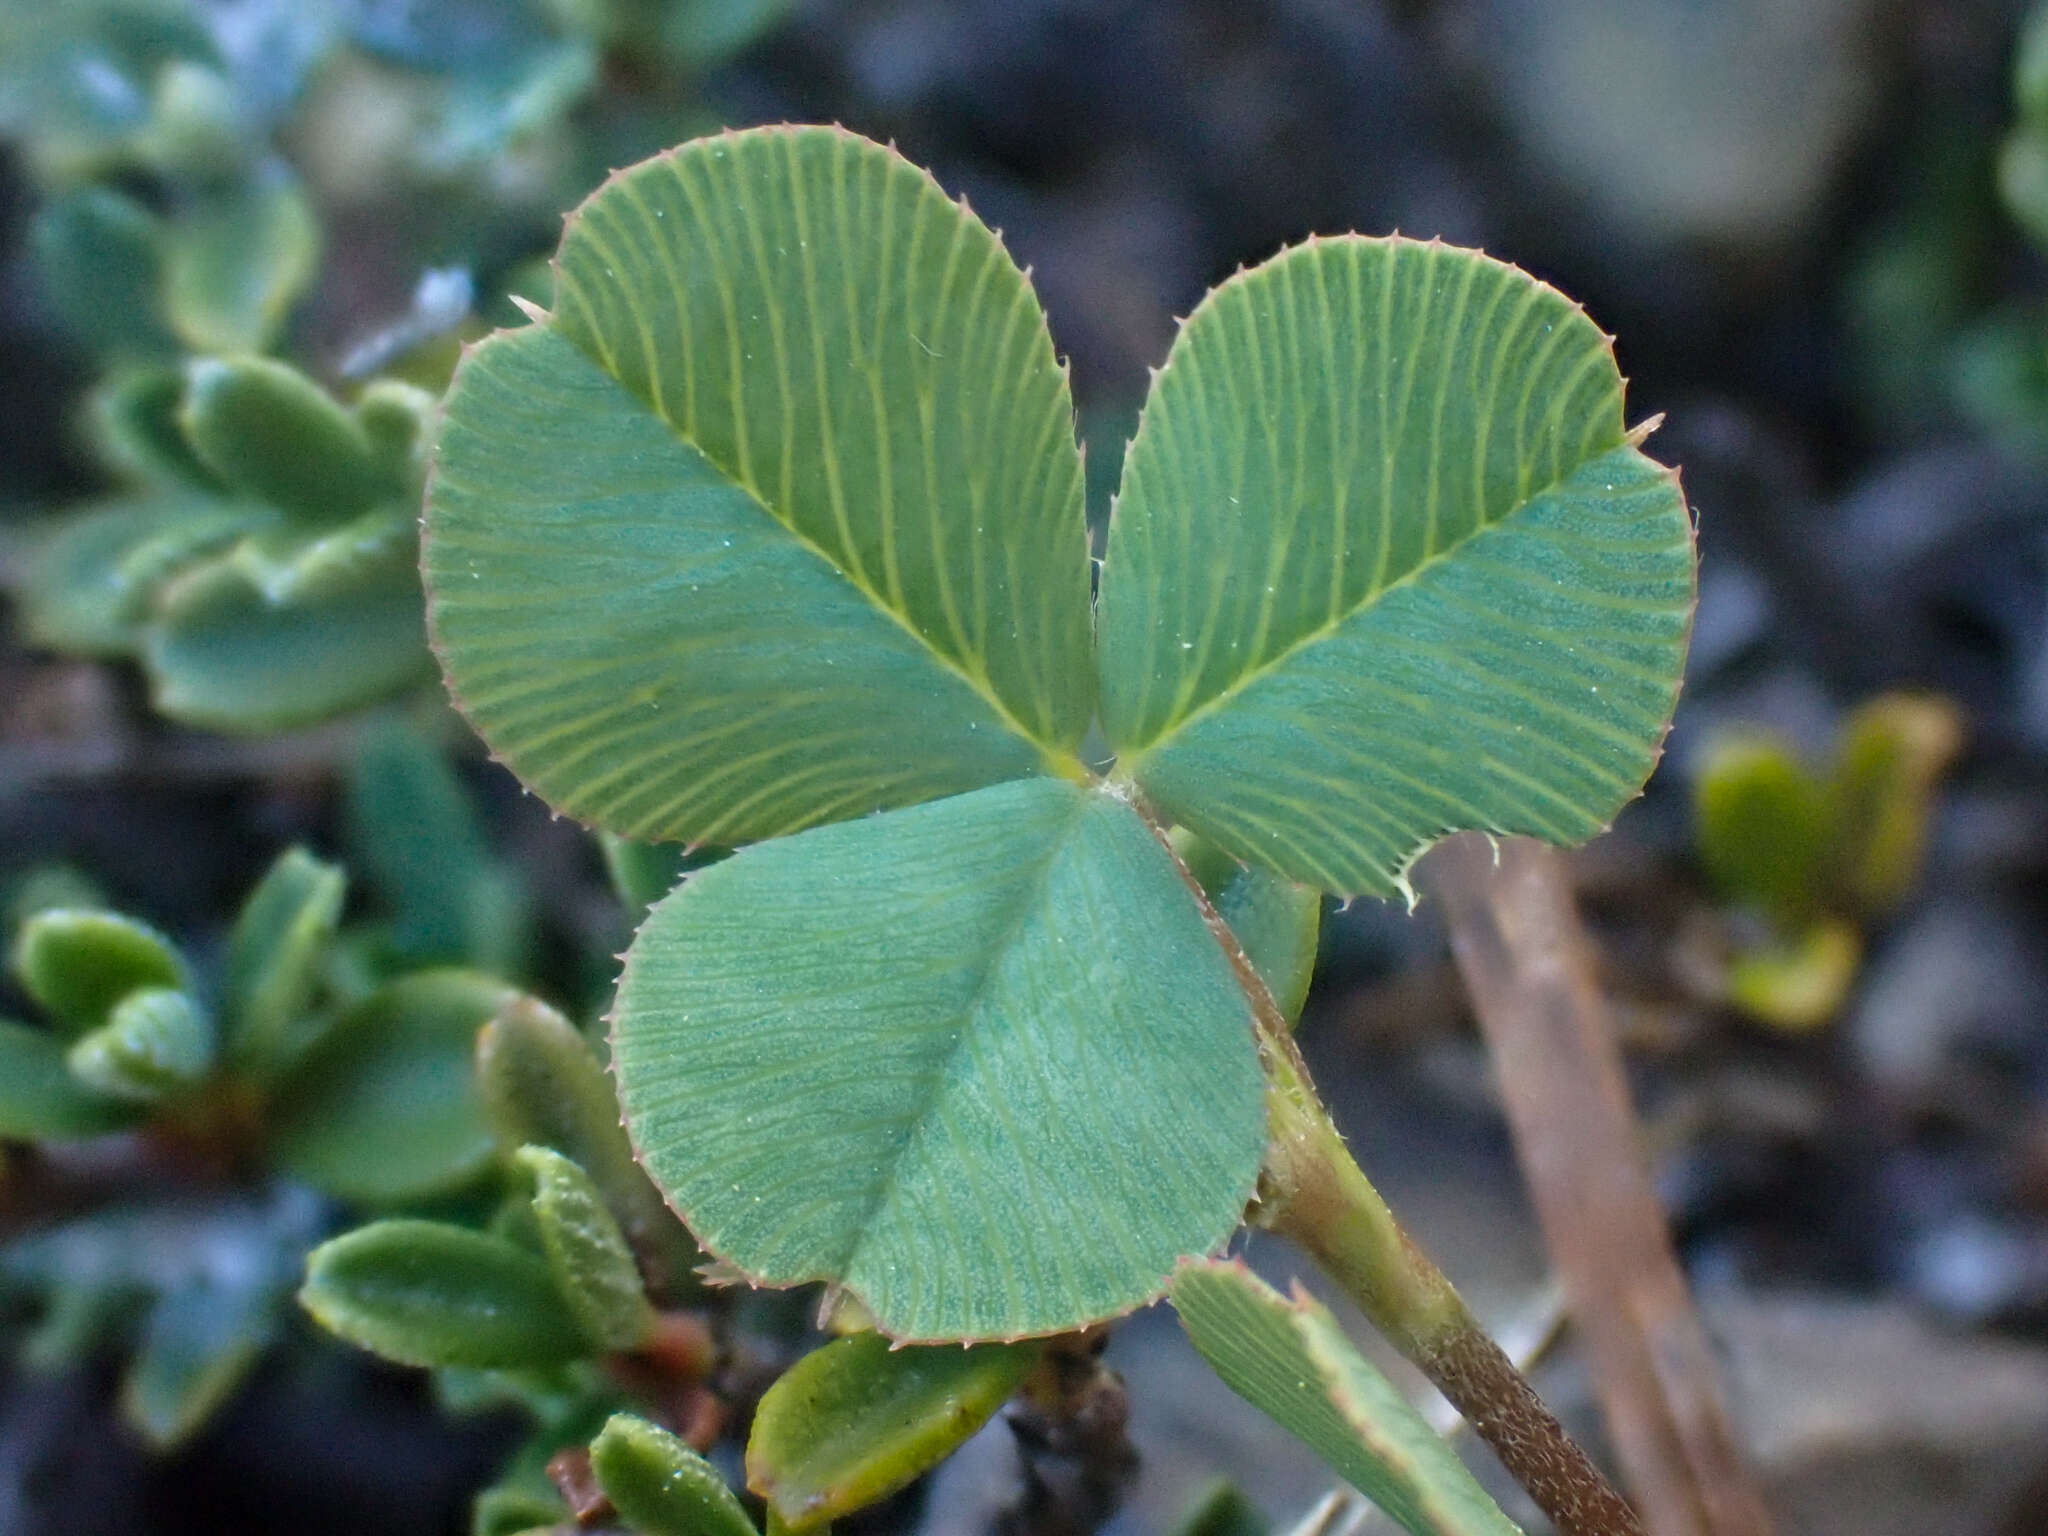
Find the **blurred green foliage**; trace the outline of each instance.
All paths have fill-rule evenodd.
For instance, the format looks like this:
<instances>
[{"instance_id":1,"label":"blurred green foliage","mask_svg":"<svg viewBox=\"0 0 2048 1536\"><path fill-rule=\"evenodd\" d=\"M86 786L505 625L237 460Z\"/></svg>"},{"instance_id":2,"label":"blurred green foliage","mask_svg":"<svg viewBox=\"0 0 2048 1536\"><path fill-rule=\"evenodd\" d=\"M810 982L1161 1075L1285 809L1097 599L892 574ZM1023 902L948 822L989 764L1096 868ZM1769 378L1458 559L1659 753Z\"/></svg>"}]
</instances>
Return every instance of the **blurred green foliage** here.
<instances>
[{"instance_id":1,"label":"blurred green foliage","mask_svg":"<svg viewBox=\"0 0 2048 1536\"><path fill-rule=\"evenodd\" d=\"M228 8L191 0L6 0L0 7L0 132L17 143L41 196L29 242L45 311L99 375L82 419L87 445L118 492L64 513L41 533L16 585L31 639L59 651L138 660L160 712L184 723L247 733L310 724L428 680L417 566L420 426L453 361L452 343L481 329L472 302L497 315L508 282L527 288L556 216L614 165L710 125L694 81L780 20L788 0L461 0L400 8L348 0L255 0ZM354 266L421 274L412 309L334 355L308 333L330 222L346 220ZM407 217L364 216L372 205Z\"/></svg>"},{"instance_id":2,"label":"blurred green foliage","mask_svg":"<svg viewBox=\"0 0 2048 1536\"><path fill-rule=\"evenodd\" d=\"M0 1140L39 1143L48 1155L20 1175L62 1166L66 1143L113 1135L115 1166L135 1166L82 1213L35 1222L0 1246L0 1300L26 1327L15 1340L23 1363L48 1368L118 1344L131 1351L122 1400L129 1419L151 1444L173 1446L200 1428L280 1333L292 1284L335 1199L359 1206L400 1206L459 1194L485 1174L491 1144L480 1097L467 1086L472 1043L480 1026L518 995L502 983L469 969L362 972L335 962L343 945L344 873L295 847L281 855L244 903L218 952L192 953L140 922L100 907L18 901L8 957L16 984L41 1014L41 1023L0 1020ZM67 895L60 881L38 882L45 899Z\"/></svg>"},{"instance_id":3,"label":"blurred green foliage","mask_svg":"<svg viewBox=\"0 0 2048 1536\"><path fill-rule=\"evenodd\" d=\"M1962 718L1953 704L1933 696L1891 693L1866 702L1845 719L1828 768L1816 772L1776 737L1753 733L1725 737L1710 746L1694 786L1697 849L1705 871L1723 898L1762 923L1756 939L1738 945L1726 964L1725 983L1728 1002L1762 1022L1793 1031L1821 1026L1837 1013L1857 972L1865 928L1893 911L1918 879L1939 781L1963 747Z\"/></svg>"}]
</instances>

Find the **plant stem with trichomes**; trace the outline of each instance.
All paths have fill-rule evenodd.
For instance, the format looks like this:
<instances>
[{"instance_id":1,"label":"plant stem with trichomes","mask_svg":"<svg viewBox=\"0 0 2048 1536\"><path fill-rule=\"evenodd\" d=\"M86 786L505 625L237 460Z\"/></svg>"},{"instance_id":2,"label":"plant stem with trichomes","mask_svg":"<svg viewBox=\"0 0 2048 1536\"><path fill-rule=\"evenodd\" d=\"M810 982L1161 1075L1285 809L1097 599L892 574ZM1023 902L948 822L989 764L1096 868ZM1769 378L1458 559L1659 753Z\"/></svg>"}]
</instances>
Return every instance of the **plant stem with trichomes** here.
<instances>
[{"instance_id":1,"label":"plant stem with trichomes","mask_svg":"<svg viewBox=\"0 0 2048 1536\"><path fill-rule=\"evenodd\" d=\"M1339 1285L1368 1318L1457 1408L1563 1536L1643 1536L1643 1525L1479 1323L1445 1275L1410 1239L1350 1153L1312 1082L1285 1018L1228 926L1176 851L1158 817L1134 795L1133 804L1174 862L1250 1002L1266 1076L1270 1139L1254 1220L1294 1241Z\"/></svg>"}]
</instances>

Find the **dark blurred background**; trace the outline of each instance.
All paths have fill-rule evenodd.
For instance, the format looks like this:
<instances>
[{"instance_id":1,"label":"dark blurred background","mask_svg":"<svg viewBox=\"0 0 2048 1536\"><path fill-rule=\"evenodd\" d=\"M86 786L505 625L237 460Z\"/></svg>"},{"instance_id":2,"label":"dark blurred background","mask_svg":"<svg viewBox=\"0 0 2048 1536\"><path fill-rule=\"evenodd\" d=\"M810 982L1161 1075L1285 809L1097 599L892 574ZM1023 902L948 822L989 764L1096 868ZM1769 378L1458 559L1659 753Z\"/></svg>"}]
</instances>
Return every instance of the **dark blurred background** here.
<instances>
[{"instance_id":1,"label":"dark blurred background","mask_svg":"<svg viewBox=\"0 0 2048 1536\"><path fill-rule=\"evenodd\" d=\"M1645 800L1575 866L1602 944L1670 1210L1769 1488L1789 1531L2023 1536L2048 1530L2048 310L2048 268L2017 152L2018 0L800 0L688 85L608 73L571 117L575 153L513 148L449 195L399 170L408 120L359 58L328 59L293 80L277 133L327 229L321 274L290 322L291 355L330 381L407 313L423 271L461 269L484 315L605 167L715 124L830 120L895 144L968 200L1030 268L1073 374L1099 520L1148 375L1207 286L1315 231L1396 231L1484 248L1557 284L1616 336L1633 421L1664 416L1650 451L1681 466L1703 553L1693 666L1666 764ZM406 1377L322 1358L276 1363L205 1438L166 1464L124 1441L93 1372L15 1381L0 1398L0 1531L451 1531L501 1443L491 1426L442 1427ZM1910 898L1863 934L1862 961L1818 1026L1774 1027L1699 981L1725 921L1696 851L1691 787L1717 741L1764 729L1818 760L1853 705L1895 688L1929 690L1957 706L1967 742L1934 803L1926 864ZM333 735L230 743L153 725L129 675L6 642L0 652L0 866L68 859L170 931L209 931L286 838L338 839ZM1479 1047L1432 918L1364 905L1331 915L1303 1036L1368 1170L1489 1317L1511 1319L1542 1293L1542 1263ZM16 552L48 513L103 482L73 425L93 365L54 314L25 237L42 192L20 144L0 147L0 522ZM1141 1317L1116 1338L1143 1466L1108 1530L1161 1532L1208 1474L1228 1471L1275 1514L1303 1509L1328 1476L1210 1381L1169 1326ZM564 992L582 984L602 890L587 848L479 762L465 770L545 913L541 967ZM452 72L503 20L488 0L358 0L299 11L287 0L226 0L197 9L266 38L319 11L368 56ZM1015 1465L998 1423L896 1527L975 1533ZM1538 1381L1589 1429L1587 1389L1567 1343ZM67 6L7 0L14 37Z\"/></svg>"}]
</instances>

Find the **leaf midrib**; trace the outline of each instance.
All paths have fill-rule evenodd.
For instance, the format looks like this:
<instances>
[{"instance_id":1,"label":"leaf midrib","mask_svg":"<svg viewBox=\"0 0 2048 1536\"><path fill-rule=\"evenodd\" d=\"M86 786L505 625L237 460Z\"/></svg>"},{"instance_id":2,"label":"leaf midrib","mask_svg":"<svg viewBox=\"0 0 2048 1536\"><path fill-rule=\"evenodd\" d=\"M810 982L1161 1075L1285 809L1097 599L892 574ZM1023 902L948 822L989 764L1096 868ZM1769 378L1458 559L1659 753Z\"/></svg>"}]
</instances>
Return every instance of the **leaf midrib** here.
<instances>
[{"instance_id":1,"label":"leaf midrib","mask_svg":"<svg viewBox=\"0 0 2048 1536\"><path fill-rule=\"evenodd\" d=\"M1046 741L1016 716L994 687L985 670L977 672L939 648L910 619L859 576L850 571L824 547L776 511L772 501L748 475L738 472L702 444L658 406L633 389L605 359L598 357L553 323L553 314L546 323L572 347L732 485L741 490L766 518L865 598L870 606L916 641L922 652L943 670L961 681L985 703L1002 726L1038 751L1041 764L1051 776L1085 785L1094 777L1073 751ZM567 290L577 291L579 303L588 316L594 310L569 272L557 263L558 282ZM593 337L600 334L594 321L585 321Z\"/></svg>"},{"instance_id":2,"label":"leaf midrib","mask_svg":"<svg viewBox=\"0 0 2048 1536\"><path fill-rule=\"evenodd\" d=\"M848 1275L866 1245L873 1220L897 1195L901 1170L919 1129L926 1124L943 1097L956 1065L968 1045L989 988L1003 958L1016 943L1032 913L1045 901L1055 865L1074 833L1093 808L1097 791L1084 791L1073 795L1073 807L1063 825L1045 840L1038 867L1019 896L998 940L987 949L987 962L971 993L957 1011L962 1025L949 1049L941 1056L918 1089L921 1102L906 1122L910 1131L892 1159L888 1171L863 1209L844 1255L836 1267L836 1278Z\"/></svg>"},{"instance_id":3,"label":"leaf midrib","mask_svg":"<svg viewBox=\"0 0 2048 1536\"><path fill-rule=\"evenodd\" d=\"M1140 744L1125 746L1120 752L1115 777L1120 781L1134 781L1144 758L1189 727L1224 708L1248 687L1286 664L1298 653L1323 641L1397 591L1420 582L1421 578L1475 541L1498 530L1545 497L1551 495L1588 464L1631 445L1625 430L1613 443L1576 461L1545 484L1526 493L1497 518L1482 521L1443 548L1428 555L1400 576L1372 590L1341 614L1334 615L1303 633L1265 661L1250 668Z\"/></svg>"}]
</instances>

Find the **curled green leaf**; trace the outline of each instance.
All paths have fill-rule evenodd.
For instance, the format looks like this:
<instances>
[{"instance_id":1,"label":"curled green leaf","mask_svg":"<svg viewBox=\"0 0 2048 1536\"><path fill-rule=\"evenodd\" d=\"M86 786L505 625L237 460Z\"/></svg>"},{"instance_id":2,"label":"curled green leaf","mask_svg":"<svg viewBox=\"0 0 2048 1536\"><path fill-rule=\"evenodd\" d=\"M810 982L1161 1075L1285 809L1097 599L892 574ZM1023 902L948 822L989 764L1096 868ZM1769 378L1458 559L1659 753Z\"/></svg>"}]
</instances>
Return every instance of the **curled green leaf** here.
<instances>
[{"instance_id":1,"label":"curled green leaf","mask_svg":"<svg viewBox=\"0 0 2048 1536\"><path fill-rule=\"evenodd\" d=\"M204 358L191 363L182 422L197 457L226 485L308 522L330 524L360 513L396 490L358 422L314 383L285 364L252 356L227 360Z\"/></svg>"},{"instance_id":2,"label":"curled green leaf","mask_svg":"<svg viewBox=\"0 0 2048 1536\"><path fill-rule=\"evenodd\" d=\"M73 1074L89 1088L109 1096L146 1104L193 1086L204 1078L215 1059L216 1039L212 1020L190 994L172 988L146 987L130 991L109 1011L106 1021L73 1041L66 1060Z\"/></svg>"},{"instance_id":3,"label":"curled green leaf","mask_svg":"<svg viewBox=\"0 0 2048 1536\"><path fill-rule=\"evenodd\" d=\"M224 980L223 1012L231 1030L227 1044L229 1057L238 1064L268 1076L291 1056L306 1011L318 986L325 949L337 929L345 888L343 871L294 846L277 859L242 906L229 939Z\"/></svg>"},{"instance_id":4,"label":"curled green leaf","mask_svg":"<svg viewBox=\"0 0 2048 1536\"><path fill-rule=\"evenodd\" d=\"M656 1321L631 1250L595 1183L573 1161L548 1148L529 1145L520 1149L516 1160L535 1180L532 1208L541 1245L558 1288L593 1347L606 1352L634 1349L646 1341Z\"/></svg>"},{"instance_id":5,"label":"curled green leaf","mask_svg":"<svg viewBox=\"0 0 2048 1536\"><path fill-rule=\"evenodd\" d=\"M513 998L477 1035L476 1073L485 1113L501 1149L509 1155L528 1144L552 1148L587 1173L618 1220L652 1286L667 1295L686 1287L686 1278L701 1256L636 1160L621 1121L618 1100L589 1042L565 1017L538 1000L524 995Z\"/></svg>"},{"instance_id":6,"label":"curled green leaf","mask_svg":"<svg viewBox=\"0 0 2048 1536\"><path fill-rule=\"evenodd\" d=\"M21 926L11 961L24 990L68 1033L76 1034L104 1023L118 1001L139 988L182 988L186 982L184 962L167 939L143 923L108 911L58 908L38 912Z\"/></svg>"}]
</instances>

